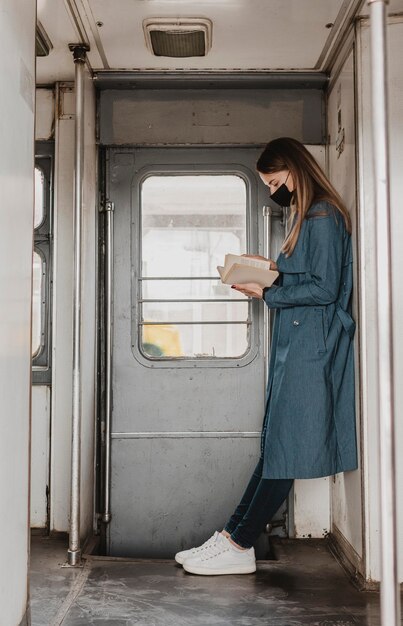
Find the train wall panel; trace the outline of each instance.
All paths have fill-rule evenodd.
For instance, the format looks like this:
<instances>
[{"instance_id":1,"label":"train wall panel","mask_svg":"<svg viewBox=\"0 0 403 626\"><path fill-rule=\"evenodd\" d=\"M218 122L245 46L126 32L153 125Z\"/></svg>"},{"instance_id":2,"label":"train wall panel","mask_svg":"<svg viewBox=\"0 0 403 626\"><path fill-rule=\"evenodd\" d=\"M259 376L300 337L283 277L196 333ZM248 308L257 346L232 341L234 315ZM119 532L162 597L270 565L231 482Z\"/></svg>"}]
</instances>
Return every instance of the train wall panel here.
<instances>
[{"instance_id":1,"label":"train wall panel","mask_svg":"<svg viewBox=\"0 0 403 626\"><path fill-rule=\"evenodd\" d=\"M60 119L59 114L55 121L54 232L54 265L53 269L54 281L53 300L52 375L51 444L51 461L50 528L54 531L68 531L69 497L69 475L71 447L72 375L72 311L73 289L73 182L74 160L74 119ZM58 112L60 99L64 98L64 85L58 85L56 95Z\"/></svg>"},{"instance_id":2,"label":"train wall panel","mask_svg":"<svg viewBox=\"0 0 403 626\"><path fill-rule=\"evenodd\" d=\"M0 571L0 593L1 623L9 625L27 623L29 541L30 424L31 402L31 363L32 283L34 168L35 22L35 0L3 0L1 4L0 35L0 135L0 174L2 201L0 216L0 306L2 321L0 328L1 357L0 362L0 391L2 415L2 435L0 439L0 456L1 530L3 538L2 553L3 565Z\"/></svg>"},{"instance_id":3,"label":"train wall panel","mask_svg":"<svg viewBox=\"0 0 403 626\"><path fill-rule=\"evenodd\" d=\"M200 544L200 535L211 536L215 530L221 530L235 509L247 485L259 455L259 437L190 437L185 440L177 437L161 438L143 438L134 436L130 438L113 438L112 443L111 507L114 520L114 530L108 529L109 543L108 555L143 558L171 558L176 551ZM260 538L257 554L259 558L264 558L267 551L267 537L263 534ZM182 479L178 482L175 478L179 473ZM144 484L149 488L145 494Z\"/></svg>"},{"instance_id":4,"label":"train wall panel","mask_svg":"<svg viewBox=\"0 0 403 626\"><path fill-rule=\"evenodd\" d=\"M54 90L46 88L37 88L35 96L36 97L35 120L35 140L51 140L54 135L55 103Z\"/></svg>"},{"instance_id":5,"label":"train wall panel","mask_svg":"<svg viewBox=\"0 0 403 626\"><path fill-rule=\"evenodd\" d=\"M325 142L323 92L319 90L285 89L211 90L154 90L105 90L100 93L100 143L107 145L115 144L152 145L187 145L192 144L261 145L278 135L292 136L307 144L320 144Z\"/></svg>"},{"instance_id":6,"label":"train wall panel","mask_svg":"<svg viewBox=\"0 0 403 626\"><path fill-rule=\"evenodd\" d=\"M290 530L290 535L299 538L321 538L327 535L330 530L330 481L329 476L315 479L298 479L294 481L291 521L293 525Z\"/></svg>"},{"instance_id":7,"label":"train wall panel","mask_svg":"<svg viewBox=\"0 0 403 626\"><path fill-rule=\"evenodd\" d=\"M45 528L47 521L47 492L49 483L50 412L51 390L49 385L32 385L31 452L31 493L30 524L31 528Z\"/></svg>"},{"instance_id":8,"label":"train wall panel","mask_svg":"<svg viewBox=\"0 0 403 626\"><path fill-rule=\"evenodd\" d=\"M353 312L354 319L358 319L359 286L358 275L359 258L357 242L358 236L356 170L355 110L354 75L354 53L352 49L333 84L328 100L328 166L330 178L346 204L352 218L353 230L352 234L353 244L354 272ZM331 493L332 529L336 536L342 535L351 548L349 557L354 561L354 565L362 571L363 567L361 560L363 553L361 476L362 477L361 463L359 457L359 470L338 474L331 482ZM360 451L361 433L360 394L360 364L359 329L354 337L355 361L355 368L357 443Z\"/></svg>"}]
</instances>

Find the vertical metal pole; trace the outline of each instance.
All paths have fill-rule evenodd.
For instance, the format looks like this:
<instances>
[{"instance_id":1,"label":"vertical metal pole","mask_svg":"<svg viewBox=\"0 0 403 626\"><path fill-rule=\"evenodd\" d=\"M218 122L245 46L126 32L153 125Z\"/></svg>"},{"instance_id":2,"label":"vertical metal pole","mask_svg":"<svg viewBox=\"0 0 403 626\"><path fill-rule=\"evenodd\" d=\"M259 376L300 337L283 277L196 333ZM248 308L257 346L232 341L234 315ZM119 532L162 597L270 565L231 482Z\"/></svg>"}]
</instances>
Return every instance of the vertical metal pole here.
<instances>
[{"instance_id":1,"label":"vertical metal pole","mask_svg":"<svg viewBox=\"0 0 403 626\"><path fill-rule=\"evenodd\" d=\"M111 425L112 401L112 359L113 341L112 326L113 322L112 318L113 300L113 234L114 212L114 206L113 202L107 201L105 205L106 218L107 222L106 227L106 283L105 287L106 309L106 338L105 347L106 355L105 359L106 377L105 438L105 475L104 498L104 509L102 518L102 522L109 523L111 519L110 502L110 478L111 474L110 453L111 435L110 437Z\"/></svg>"},{"instance_id":2,"label":"vertical metal pole","mask_svg":"<svg viewBox=\"0 0 403 626\"><path fill-rule=\"evenodd\" d=\"M372 110L376 221L377 297L379 372L379 432L381 535L381 618L383 626L400 626L400 603L397 566L396 472L395 461L393 342L392 329L391 234L389 174L388 99L386 33L386 6L389 0L367 0L370 7L372 95Z\"/></svg>"},{"instance_id":3,"label":"vertical metal pole","mask_svg":"<svg viewBox=\"0 0 403 626\"><path fill-rule=\"evenodd\" d=\"M68 556L68 564L74 566L81 564L80 530L80 485L81 463L81 252L82 190L83 154L84 130L83 110L84 106L83 77L85 60L88 47L84 44L70 44L69 47L73 54L75 65L75 155L74 184L74 265L73 288L73 369L72 392L72 428L71 451L71 483L70 506L70 526Z\"/></svg>"}]
</instances>

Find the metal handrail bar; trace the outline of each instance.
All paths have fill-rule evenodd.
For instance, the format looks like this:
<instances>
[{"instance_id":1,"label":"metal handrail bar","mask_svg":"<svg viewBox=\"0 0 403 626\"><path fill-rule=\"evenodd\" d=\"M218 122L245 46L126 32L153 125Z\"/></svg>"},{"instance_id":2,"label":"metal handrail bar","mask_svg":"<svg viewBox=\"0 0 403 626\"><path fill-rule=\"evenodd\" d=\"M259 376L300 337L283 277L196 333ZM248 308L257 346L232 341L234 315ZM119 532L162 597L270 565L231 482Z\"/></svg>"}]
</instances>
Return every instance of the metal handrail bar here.
<instances>
[{"instance_id":1,"label":"metal handrail bar","mask_svg":"<svg viewBox=\"0 0 403 626\"><path fill-rule=\"evenodd\" d=\"M70 49L73 53L75 68L75 158L74 181L74 263L73 286L73 336L72 407L71 460L71 476L68 563L73 566L78 566L81 562L80 529L81 456L81 295L81 272L82 218L83 171L84 139L84 70L88 46L84 44L70 44Z\"/></svg>"}]
</instances>

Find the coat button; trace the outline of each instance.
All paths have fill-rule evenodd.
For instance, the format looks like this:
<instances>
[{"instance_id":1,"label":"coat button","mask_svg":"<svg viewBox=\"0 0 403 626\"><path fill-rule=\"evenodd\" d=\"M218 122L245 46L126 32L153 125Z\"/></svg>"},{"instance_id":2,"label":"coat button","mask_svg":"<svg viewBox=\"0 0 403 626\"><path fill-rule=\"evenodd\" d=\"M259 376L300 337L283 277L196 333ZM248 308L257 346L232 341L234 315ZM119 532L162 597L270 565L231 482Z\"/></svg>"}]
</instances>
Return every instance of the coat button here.
<instances>
[{"instance_id":1,"label":"coat button","mask_svg":"<svg viewBox=\"0 0 403 626\"><path fill-rule=\"evenodd\" d=\"M299 321L298 320L294 320L293 322L294 326L298 326L299 325Z\"/></svg>"}]
</instances>

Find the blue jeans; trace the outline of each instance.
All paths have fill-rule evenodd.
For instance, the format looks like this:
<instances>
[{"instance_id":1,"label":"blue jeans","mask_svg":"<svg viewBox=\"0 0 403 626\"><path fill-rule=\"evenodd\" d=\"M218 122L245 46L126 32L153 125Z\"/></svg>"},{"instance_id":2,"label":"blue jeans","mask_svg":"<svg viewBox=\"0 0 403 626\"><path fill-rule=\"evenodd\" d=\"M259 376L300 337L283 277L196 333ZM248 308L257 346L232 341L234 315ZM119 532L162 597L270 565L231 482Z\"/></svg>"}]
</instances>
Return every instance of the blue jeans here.
<instances>
[{"instance_id":1,"label":"blue jeans","mask_svg":"<svg viewBox=\"0 0 403 626\"><path fill-rule=\"evenodd\" d=\"M241 500L235 511L224 528L230 535L232 540L242 547L247 548L251 548L286 498L293 483L293 479L262 479L263 457L262 455L258 462Z\"/></svg>"}]
</instances>

